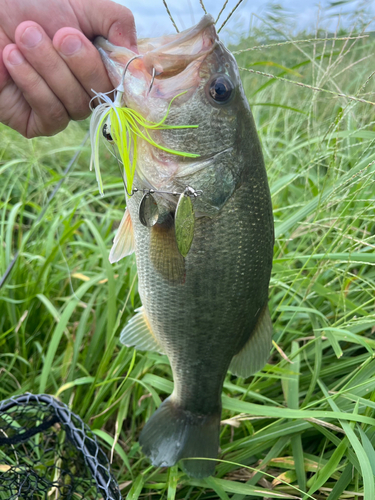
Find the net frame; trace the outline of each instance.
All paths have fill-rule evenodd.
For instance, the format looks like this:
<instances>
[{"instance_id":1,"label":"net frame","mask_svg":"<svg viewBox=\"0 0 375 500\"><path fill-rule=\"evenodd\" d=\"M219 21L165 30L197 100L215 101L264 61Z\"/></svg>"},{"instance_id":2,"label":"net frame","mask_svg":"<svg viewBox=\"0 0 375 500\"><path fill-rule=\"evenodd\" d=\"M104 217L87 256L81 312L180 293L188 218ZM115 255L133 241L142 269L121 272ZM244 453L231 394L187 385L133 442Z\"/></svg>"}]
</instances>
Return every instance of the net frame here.
<instances>
[{"instance_id":1,"label":"net frame","mask_svg":"<svg viewBox=\"0 0 375 500\"><path fill-rule=\"evenodd\" d=\"M99 445L95 435L87 424L66 405L50 395L25 393L0 402L0 499L5 498L9 500L34 498L59 499L70 499L83 498L87 499L122 500L119 487L111 472L108 458ZM43 453L54 452L53 446L63 451L69 449L70 455L54 462L50 465L36 462L35 457L44 457ZM83 463L81 469L84 473L84 478L80 478L75 471L79 463ZM73 462L68 471L62 468L60 463L69 461ZM91 496L82 495L82 489L87 482ZM61 477L67 478L69 485L61 484ZM51 481L50 476L56 472L57 481ZM13 463L12 454L17 457L17 464ZM76 490L78 484L81 489L79 494Z\"/></svg>"}]
</instances>

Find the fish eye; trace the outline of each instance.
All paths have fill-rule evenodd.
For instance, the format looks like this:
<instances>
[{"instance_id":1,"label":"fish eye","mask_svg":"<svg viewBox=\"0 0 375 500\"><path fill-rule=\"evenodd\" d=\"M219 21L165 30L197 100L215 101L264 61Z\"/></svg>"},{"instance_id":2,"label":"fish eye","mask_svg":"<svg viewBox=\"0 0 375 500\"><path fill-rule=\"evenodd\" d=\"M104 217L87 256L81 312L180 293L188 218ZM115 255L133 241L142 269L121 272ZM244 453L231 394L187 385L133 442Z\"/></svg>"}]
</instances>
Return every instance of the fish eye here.
<instances>
[{"instance_id":1,"label":"fish eye","mask_svg":"<svg viewBox=\"0 0 375 500\"><path fill-rule=\"evenodd\" d=\"M110 128L107 123L105 123L102 128L102 134L106 140L110 141L108 142L113 142L113 139L110 133Z\"/></svg>"},{"instance_id":2,"label":"fish eye","mask_svg":"<svg viewBox=\"0 0 375 500\"><path fill-rule=\"evenodd\" d=\"M222 75L215 78L211 83L209 89L209 95L215 102L220 103L224 103L228 102L231 97L234 93L234 86L231 80L225 75Z\"/></svg>"}]
</instances>

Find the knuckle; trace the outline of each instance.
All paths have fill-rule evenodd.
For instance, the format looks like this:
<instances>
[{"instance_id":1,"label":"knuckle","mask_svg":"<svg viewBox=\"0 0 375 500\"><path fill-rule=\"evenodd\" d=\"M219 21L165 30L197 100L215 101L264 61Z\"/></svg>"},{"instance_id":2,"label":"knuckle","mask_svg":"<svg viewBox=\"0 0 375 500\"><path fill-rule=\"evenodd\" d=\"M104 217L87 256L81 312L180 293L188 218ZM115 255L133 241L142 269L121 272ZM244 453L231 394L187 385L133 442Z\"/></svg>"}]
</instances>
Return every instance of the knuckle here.
<instances>
[{"instance_id":1,"label":"knuckle","mask_svg":"<svg viewBox=\"0 0 375 500\"><path fill-rule=\"evenodd\" d=\"M87 108L89 107L85 108L76 120L84 120L90 116L91 112L89 108Z\"/></svg>"},{"instance_id":2,"label":"knuckle","mask_svg":"<svg viewBox=\"0 0 375 500\"><path fill-rule=\"evenodd\" d=\"M26 131L26 137L29 139L41 136L51 136L55 135L60 132L66 128L69 122L69 118L64 110L59 107L53 107L50 111L48 115L45 114L36 116L34 112L31 113Z\"/></svg>"},{"instance_id":3,"label":"knuckle","mask_svg":"<svg viewBox=\"0 0 375 500\"><path fill-rule=\"evenodd\" d=\"M129 24L135 24L135 21L134 16L132 12L129 8L125 7L127 16L127 21L128 19Z\"/></svg>"},{"instance_id":4,"label":"knuckle","mask_svg":"<svg viewBox=\"0 0 375 500\"><path fill-rule=\"evenodd\" d=\"M52 75L57 74L61 66L61 62L59 57L49 40L44 39L38 47L38 50L31 50L32 53L28 53L27 58L30 64L42 75L46 77Z\"/></svg>"},{"instance_id":5,"label":"knuckle","mask_svg":"<svg viewBox=\"0 0 375 500\"><path fill-rule=\"evenodd\" d=\"M55 123L53 125L49 124L42 124L38 126L38 128L27 129L26 134L24 135L27 139L31 139L37 137L43 136L48 137L55 135L64 130L67 126L69 122L69 118L67 120L59 124Z\"/></svg>"},{"instance_id":6,"label":"knuckle","mask_svg":"<svg viewBox=\"0 0 375 500\"><path fill-rule=\"evenodd\" d=\"M69 114L72 119L77 121L86 119L90 114L89 102L89 98L87 97L83 97L72 105Z\"/></svg>"},{"instance_id":7,"label":"knuckle","mask_svg":"<svg viewBox=\"0 0 375 500\"><path fill-rule=\"evenodd\" d=\"M63 129L67 126L69 122L69 118L64 108L60 105L55 107L51 110L50 114L48 117L48 122L50 125L50 127L55 129L59 131ZM50 135L53 135L58 132L54 132Z\"/></svg>"},{"instance_id":8,"label":"knuckle","mask_svg":"<svg viewBox=\"0 0 375 500\"><path fill-rule=\"evenodd\" d=\"M135 37L136 30L134 17L131 11L123 6L119 6L121 10L115 21L112 17L112 22L109 28L106 32L108 34L107 38L113 43L117 44L126 39L128 39L128 42Z\"/></svg>"},{"instance_id":9,"label":"knuckle","mask_svg":"<svg viewBox=\"0 0 375 500\"><path fill-rule=\"evenodd\" d=\"M112 20L114 17L116 20L121 19L123 23L124 21L129 23L130 24L134 23L134 16L131 10L127 7L123 5L116 4L116 5L112 7L116 7L116 11L113 12L114 16L113 14ZM122 22L120 21L113 21L116 22Z\"/></svg>"},{"instance_id":10,"label":"knuckle","mask_svg":"<svg viewBox=\"0 0 375 500\"><path fill-rule=\"evenodd\" d=\"M30 96L39 96L41 90L41 86L43 81L39 74L34 71L30 68L28 68L19 75L19 79L16 83L22 92L27 94Z\"/></svg>"},{"instance_id":11,"label":"knuckle","mask_svg":"<svg viewBox=\"0 0 375 500\"><path fill-rule=\"evenodd\" d=\"M21 132L22 136L26 138L27 139L32 139L40 136L44 134L42 134L37 132L36 130L32 129L31 130L27 129L26 131Z\"/></svg>"}]
</instances>

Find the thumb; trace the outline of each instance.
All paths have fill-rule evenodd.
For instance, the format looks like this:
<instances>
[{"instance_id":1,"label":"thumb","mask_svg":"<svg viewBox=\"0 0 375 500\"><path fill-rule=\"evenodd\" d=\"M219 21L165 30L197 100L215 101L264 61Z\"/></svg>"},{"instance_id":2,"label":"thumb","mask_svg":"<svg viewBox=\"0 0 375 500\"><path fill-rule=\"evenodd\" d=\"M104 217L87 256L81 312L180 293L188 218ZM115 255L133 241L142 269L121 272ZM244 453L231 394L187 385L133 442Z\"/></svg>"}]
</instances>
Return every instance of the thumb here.
<instances>
[{"instance_id":1,"label":"thumb","mask_svg":"<svg viewBox=\"0 0 375 500\"><path fill-rule=\"evenodd\" d=\"M129 9L110 0L93 0L89 2L84 1L78 2L72 2L72 6L76 14L83 33L90 39L100 35L106 38L115 45L126 47L138 53L137 44L136 29L133 14Z\"/></svg>"}]
</instances>

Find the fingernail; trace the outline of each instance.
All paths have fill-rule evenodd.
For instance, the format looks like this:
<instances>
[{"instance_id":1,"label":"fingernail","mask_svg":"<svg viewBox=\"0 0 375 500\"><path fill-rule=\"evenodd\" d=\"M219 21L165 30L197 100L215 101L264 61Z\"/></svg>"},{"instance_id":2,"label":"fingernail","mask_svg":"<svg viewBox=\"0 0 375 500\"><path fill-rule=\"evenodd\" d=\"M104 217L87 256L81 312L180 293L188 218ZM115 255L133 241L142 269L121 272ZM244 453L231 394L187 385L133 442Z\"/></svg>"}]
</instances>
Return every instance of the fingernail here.
<instances>
[{"instance_id":1,"label":"fingernail","mask_svg":"<svg viewBox=\"0 0 375 500\"><path fill-rule=\"evenodd\" d=\"M69 35L65 37L60 46L60 50L64 55L69 56L73 55L74 54L80 50L82 46L82 43L79 37L73 35Z\"/></svg>"},{"instance_id":2,"label":"fingernail","mask_svg":"<svg viewBox=\"0 0 375 500\"><path fill-rule=\"evenodd\" d=\"M22 43L29 48L33 48L41 42L43 36L41 32L38 28L34 27L28 27L24 32L21 38Z\"/></svg>"},{"instance_id":3,"label":"fingernail","mask_svg":"<svg viewBox=\"0 0 375 500\"><path fill-rule=\"evenodd\" d=\"M9 53L8 57L8 61L13 65L18 65L22 64L25 60L23 56L19 50L18 49L14 49Z\"/></svg>"}]
</instances>

